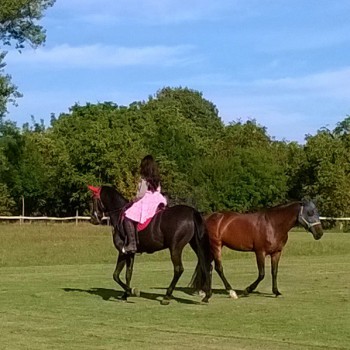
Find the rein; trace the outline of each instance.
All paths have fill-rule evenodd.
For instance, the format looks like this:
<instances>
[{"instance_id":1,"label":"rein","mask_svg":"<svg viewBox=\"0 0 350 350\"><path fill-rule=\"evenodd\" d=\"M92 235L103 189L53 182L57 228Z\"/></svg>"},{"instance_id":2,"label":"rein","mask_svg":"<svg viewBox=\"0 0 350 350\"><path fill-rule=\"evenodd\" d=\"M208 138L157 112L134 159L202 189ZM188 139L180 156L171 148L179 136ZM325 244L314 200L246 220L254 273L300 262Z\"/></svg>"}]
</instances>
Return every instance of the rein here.
<instances>
[{"instance_id":1,"label":"rein","mask_svg":"<svg viewBox=\"0 0 350 350\"><path fill-rule=\"evenodd\" d=\"M310 223L304 218L302 214L303 214L303 212L304 206L302 205L300 209L299 215L299 219L300 219L307 225L308 229L312 228L312 227L317 225L321 225L321 222L319 221L313 222L315 223Z\"/></svg>"},{"instance_id":2,"label":"rein","mask_svg":"<svg viewBox=\"0 0 350 350\"><path fill-rule=\"evenodd\" d=\"M107 211L102 202L100 198L96 198L104 214L108 214L116 212L123 210L124 206L119 208L108 211Z\"/></svg>"}]
</instances>

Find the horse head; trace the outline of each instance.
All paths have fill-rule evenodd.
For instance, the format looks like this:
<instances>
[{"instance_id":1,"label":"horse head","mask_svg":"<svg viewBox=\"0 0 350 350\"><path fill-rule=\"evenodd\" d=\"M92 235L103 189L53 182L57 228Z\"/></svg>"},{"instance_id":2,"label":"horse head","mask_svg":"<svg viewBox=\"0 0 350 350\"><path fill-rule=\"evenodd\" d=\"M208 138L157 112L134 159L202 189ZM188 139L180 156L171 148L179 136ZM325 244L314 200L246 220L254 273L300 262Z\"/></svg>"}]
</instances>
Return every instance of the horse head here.
<instances>
[{"instance_id":1,"label":"horse head","mask_svg":"<svg viewBox=\"0 0 350 350\"><path fill-rule=\"evenodd\" d=\"M92 205L90 218L90 222L95 225L97 225L101 224L103 216L104 216L104 210L100 195L101 193L101 187L97 187L91 186L89 184L88 188L92 193Z\"/></svg>"},{"instance_id":2,"label":"horse head","mask_svg":"<svg viewBox=\"0 0 350 350\"><path fill-rule=\"evenodd\" d=\"M312 233L313 237L317 240L321 238L323 234L323 231L319 216L318 211L315 205L312 201L305 201L301 203L301 206L298 217L298 222L308 231Z\"/></svg>"},{"instance_id":3,"label":"horse head","mask_svg":"<svg viewBox=\"0 0 350 350\"><path fill-rule=\"evenodd\" d=\"M115 216L128 202L114 187L108 186L95 187L93 186L88 186L88 188L92 193L92 206L91 217L90 222L96 225L101 224L103 219L104 215Z\"/></svg>"}]
</instances>

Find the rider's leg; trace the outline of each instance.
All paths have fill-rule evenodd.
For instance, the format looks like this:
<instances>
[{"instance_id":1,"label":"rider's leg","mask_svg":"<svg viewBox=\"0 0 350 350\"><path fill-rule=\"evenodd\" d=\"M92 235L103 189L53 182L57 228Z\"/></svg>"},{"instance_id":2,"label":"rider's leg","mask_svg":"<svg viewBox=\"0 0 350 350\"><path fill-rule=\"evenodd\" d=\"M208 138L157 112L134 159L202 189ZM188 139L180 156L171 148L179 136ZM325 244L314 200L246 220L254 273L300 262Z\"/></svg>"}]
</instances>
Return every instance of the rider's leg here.
<instances>
[{"instance_id":1,"label":"rider's leg","mask_svg":"<svg viewBox=\"0 0 350 350\"><path fill-rule=\"evenodd\" d=\"M126 217L125 216L123 223L124 231L126 235L126 243L122 250L123 253L135 253L137 249L136 236L136 223Z\"/></svg>"}]
</instances>

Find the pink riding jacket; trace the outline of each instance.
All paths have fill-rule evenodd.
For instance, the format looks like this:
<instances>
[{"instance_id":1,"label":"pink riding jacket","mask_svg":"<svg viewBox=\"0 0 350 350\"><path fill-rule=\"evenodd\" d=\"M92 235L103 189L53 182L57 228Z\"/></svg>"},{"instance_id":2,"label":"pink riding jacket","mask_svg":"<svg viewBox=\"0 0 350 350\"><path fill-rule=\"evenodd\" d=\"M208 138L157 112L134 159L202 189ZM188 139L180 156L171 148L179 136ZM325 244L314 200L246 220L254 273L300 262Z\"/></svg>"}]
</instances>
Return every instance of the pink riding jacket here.
<instances>
[{"instance_id":1,"label":"pink riding jacket","mask_svg":"<svg viewBox=\"0 0 350 350\"><path fill-rule=\"evenodd\" d=\"M146 190L142 197L132 204L132 206L128 208L125 212L125 216L130 219L141 224L145 223L148 219L152 218L155 214L159 205L162 204L167 205L167 201L165 197L161 194L160 189L160 185L157 190L157 191L153 192ZM145 180L142 179L139 185L139 189L137 197L140 196L140 189L144 189L144 184Z\"/></svg>"}]
</instances>

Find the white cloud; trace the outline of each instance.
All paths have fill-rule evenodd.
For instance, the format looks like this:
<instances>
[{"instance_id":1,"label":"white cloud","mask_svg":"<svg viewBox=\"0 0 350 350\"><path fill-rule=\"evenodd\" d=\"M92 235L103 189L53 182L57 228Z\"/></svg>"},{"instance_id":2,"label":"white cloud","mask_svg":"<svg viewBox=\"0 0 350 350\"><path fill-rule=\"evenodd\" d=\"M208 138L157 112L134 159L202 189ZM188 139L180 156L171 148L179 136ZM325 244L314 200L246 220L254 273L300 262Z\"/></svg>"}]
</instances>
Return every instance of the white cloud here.
<instances>
[{"instance_id":1,"label":"white cloud","mask_svg":"<svg viewBox=\"0 0 350 350\"><path fill-rule=\"evenodd\" d=\"M207 75L188 79L184 84L200 90L206 98L216 104L224 122L228 123L240 119L244 122L249 119L256 119L259 124L267 127L269 134L279 139L295 140L302 143L306 134L314 134L322 127L334 128L337 123L345 118L349 113L350 77L350 66L338 70L328 71L296 77L290 77L275 79L259 79L248 81L241 81L220 75Z\"/></svg>"},{"instance_id":2,"label":"white cloud","mask_svg":"<svg viewBox=\"0 0 350 350\"><path fill-rule=\"evenodd\" d=\"M50 49L42 48L35 50L28 50L25 54L21 55L14 51L9 52L7 58L11 63L46 65L49 69L53 67L95 69L100 68L134 66L170 66L187 64L193 60L190 54L193 47L184 45L182 46L164 46L132 47L120 47L97 45L89 45L76 47L64 44L54 47Z\"/></svg>"},{"instance_id":3,"label":"white cloud","mask_svg":"<svg viewBox=\"0 0 350 350\"><path fill-rule=\"evenodd\" d=\"M68 1L57 2L52 11L62 11L74 17L78 20L93 23L105 24L110 23L136 21L156 25L168 23L176 23L189 21L206 20L213 20L217 19L223 15L227 15L227 11L236 12L249 13L246 2L230 0L222 0L217 2L210 0L189 0L185 1L169 0L100 0L97 5L95 0L72 0Z\"/></svg>"},{"instance_id":4,"label":"white cloud","mask_svg":"<svg viewBox=\"0 0 350 350\"><path fill-rule=\"evenodd\" d=\"M347 98L350 94L350 67L346 67L341 69L330 71L321 72L300 77L289 77L277 79L269 79L259 80L252 82L253 86L257 87L262 91L266 89L276 91L288 91L303 95L306 92L315 96L327 96L340 99Z\"/></svg>"},{"instance_id":5,"label":"white cloud","mask_svg":"<svg viewBox=\"0 0 350 350\"><path fill-rule=\"evenodd\" d=\"M274 95L281 99L288 92L288 98L295 96L305 97L306 95L316 97L330 97L336 99L348 99L350 95L350 66L339 69L320 72L312 74L308 74L303 76L287 77L272 79L241 80L233 79L229 76L220 74L209 74L192 77L188 77L186 83L190 86L202 86L219 88L223 91L232 91L236 95L241 95L260 96L270 97Z\"/></svg>"}]
</instances>

